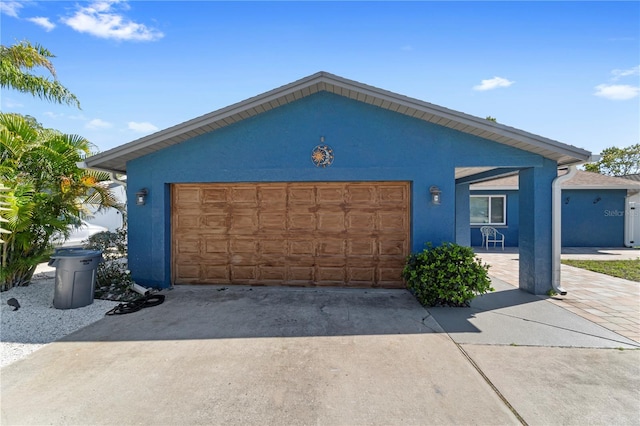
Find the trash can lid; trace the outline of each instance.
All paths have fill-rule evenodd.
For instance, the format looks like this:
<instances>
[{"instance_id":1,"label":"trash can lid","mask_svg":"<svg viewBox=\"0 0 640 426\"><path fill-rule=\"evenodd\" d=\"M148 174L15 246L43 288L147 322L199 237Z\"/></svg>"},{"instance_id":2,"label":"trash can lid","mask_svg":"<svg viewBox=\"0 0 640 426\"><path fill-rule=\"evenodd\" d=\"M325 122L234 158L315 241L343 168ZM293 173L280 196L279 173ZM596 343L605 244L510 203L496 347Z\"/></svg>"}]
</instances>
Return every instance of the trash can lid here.
<instances>
[{"instance_id":1,"label":"trash can lid","mask_svg":"<svg viewBox=\"0 0 640 426\"><path fill-rule=\"evenodd\" d=\"M79 249L75 248L69 248L67 249L57 249L51 257L51 259L73 257L98 257L102 255L102 251L100 250Z\"/></svg>"}]
</instances>

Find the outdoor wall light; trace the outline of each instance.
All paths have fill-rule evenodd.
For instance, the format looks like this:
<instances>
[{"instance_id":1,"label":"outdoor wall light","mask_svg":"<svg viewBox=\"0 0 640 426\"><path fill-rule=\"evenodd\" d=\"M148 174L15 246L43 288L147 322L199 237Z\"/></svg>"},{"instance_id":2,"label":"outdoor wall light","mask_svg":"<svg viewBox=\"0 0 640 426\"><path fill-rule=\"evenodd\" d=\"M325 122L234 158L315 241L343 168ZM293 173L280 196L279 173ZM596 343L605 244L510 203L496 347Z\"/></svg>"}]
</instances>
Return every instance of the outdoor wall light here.
<instances>
[{"instance_id":1,"label":"outdoor wall light","mask_svg":"<svg viewBox=\"0 0 640 426\"><path fill-rule=\"evenodd\" d=\"M596 204L601 201L601 197L599 195L595 200L594 198L593 204Z\"/></svg>"},{"instance_id":2,"label":"outdoor wall light","mask_svg":"<svg viewBox=\"0 0 640 426\"><path fill-rule=\"evenodd\" d=\"M436 186L430 186L429 191L431 196L431 200L432 204L437 205L441 204L441 190Z\"/></svg>"},{"instance_id":3,"label":"outdoor wall light","mask_svg":"<svg viewBox=\"0 0 640 426\"><path fill-rule=\"evenodd\" d=\"M136 204L139 205L144 205L148 194L148 190L145 188L144 188L137 192L136 193Z\"/></svg>"},{"instance_id":4,"label":"outdoor wall light","mask_svg":"<svg viewBox=\"0 0 640 426\"><path fill-rule=\"evenodd\" d=\"M569 204L570 200L570 197L566 197L564 203L565 204Z\"/></svg>"}]
</instances>

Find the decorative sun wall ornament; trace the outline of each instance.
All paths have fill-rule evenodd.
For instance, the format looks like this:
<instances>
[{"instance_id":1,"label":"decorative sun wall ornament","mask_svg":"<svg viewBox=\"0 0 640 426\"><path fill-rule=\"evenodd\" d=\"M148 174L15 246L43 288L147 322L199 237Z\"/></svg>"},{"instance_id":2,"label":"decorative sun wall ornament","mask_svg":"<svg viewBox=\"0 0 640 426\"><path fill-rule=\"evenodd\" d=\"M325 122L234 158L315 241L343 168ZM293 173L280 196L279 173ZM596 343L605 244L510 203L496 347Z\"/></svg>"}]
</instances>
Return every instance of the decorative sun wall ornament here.
<instances>
[{"instance_id":1,"label":"decorative sun wall ornament","mask_svg":"<svg viewBox=\"0 0 640 426\"><path fill-rule=\"evenodd\" d=\"M311 157L314 164L318 167L327 167L331 165L334 159L333 149L327 145L318 145L313 149Z\"/></svg>"}]
</instances>

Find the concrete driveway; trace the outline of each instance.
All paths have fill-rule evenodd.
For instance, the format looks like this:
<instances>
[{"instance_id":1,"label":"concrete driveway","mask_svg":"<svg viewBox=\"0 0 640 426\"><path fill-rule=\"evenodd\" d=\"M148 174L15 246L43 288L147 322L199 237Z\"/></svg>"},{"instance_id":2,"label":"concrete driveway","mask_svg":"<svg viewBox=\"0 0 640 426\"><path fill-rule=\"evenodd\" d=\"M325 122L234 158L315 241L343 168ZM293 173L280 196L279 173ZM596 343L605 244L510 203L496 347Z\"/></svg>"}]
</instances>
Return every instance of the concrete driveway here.
<instances>
[{"instance_id":1,"label":"concrete driveway","mask_svg":"<svg viewBox=\"0 0 640 426\"><path fill-rule=\"evenodd\" d=\"M475 299L471 308L423 309L406 290L312 289L184 286L168 292L165 304L127 315L107 317L2 369L2 424L154 424L173 425L202 424L317 424L321 425L464 424L637 424L640 407L640 353L638 344L538 297L527 295L496 279L497 292ZM561 342L581 348L548 347Z\"/></svg>"},{"instance_id":2,"label":"concrete driveway","mask_svg":"<svg viewBox=\"0 0 640 426\"><path fill-rule=\"evenodd\" d=\"M406 290L354 290L224 287L179 287L168 293L165 304L127 315L108 317L2 369L2 424L386 424L490 424L517 424L517 419L460 351L456 345Z\"/></svg>"}]
</instances>

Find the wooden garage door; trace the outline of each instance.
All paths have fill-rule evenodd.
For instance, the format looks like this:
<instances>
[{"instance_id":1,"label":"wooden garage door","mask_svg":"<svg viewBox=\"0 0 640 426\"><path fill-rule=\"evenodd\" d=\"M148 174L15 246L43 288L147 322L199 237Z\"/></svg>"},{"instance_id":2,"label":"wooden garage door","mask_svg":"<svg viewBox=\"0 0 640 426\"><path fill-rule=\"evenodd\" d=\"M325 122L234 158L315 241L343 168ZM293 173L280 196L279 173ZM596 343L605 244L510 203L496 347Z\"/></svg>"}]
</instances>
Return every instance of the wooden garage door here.
<instances>
[{"instance_id":1,"label":"wooden garage door","mask_svg":"<svg viewBox=\"0 0 640 426\"><path fill-rule=\"evenodd\" d=\"M401 273L410 245L409 233L410 186L408 182L333 182L327 183L202 184L176 184L172 186L172 265L174 283L277 285L311 285L377 287L402 287Z\"/></svg>"}]
</instances>

